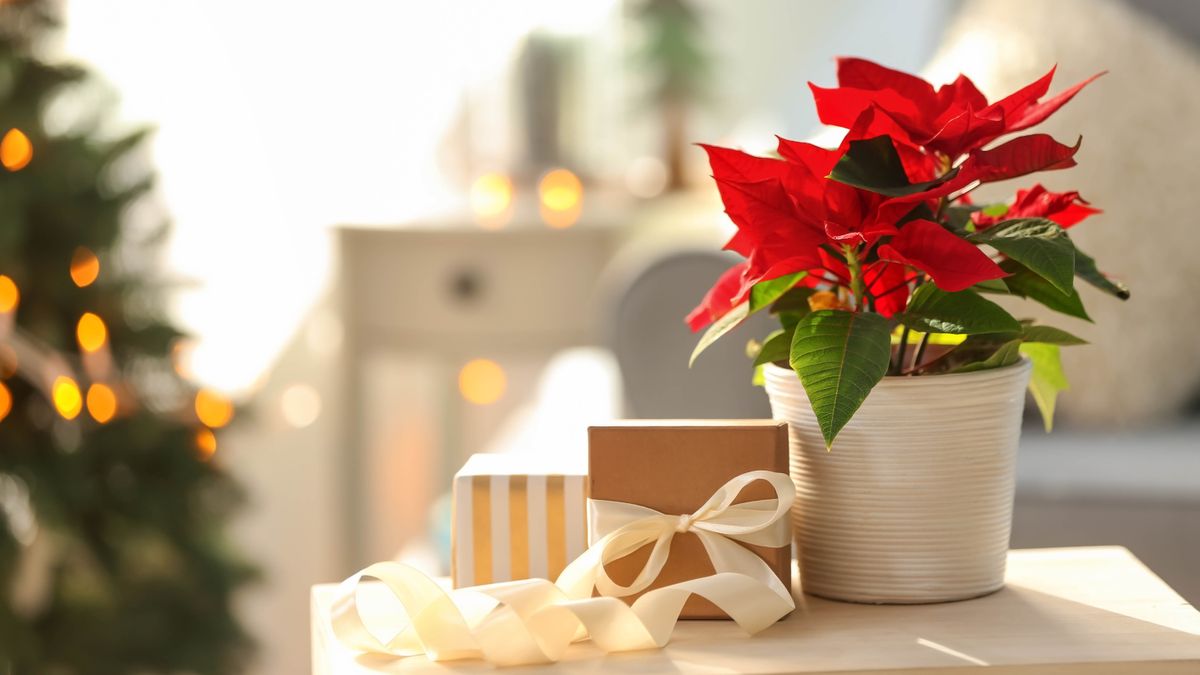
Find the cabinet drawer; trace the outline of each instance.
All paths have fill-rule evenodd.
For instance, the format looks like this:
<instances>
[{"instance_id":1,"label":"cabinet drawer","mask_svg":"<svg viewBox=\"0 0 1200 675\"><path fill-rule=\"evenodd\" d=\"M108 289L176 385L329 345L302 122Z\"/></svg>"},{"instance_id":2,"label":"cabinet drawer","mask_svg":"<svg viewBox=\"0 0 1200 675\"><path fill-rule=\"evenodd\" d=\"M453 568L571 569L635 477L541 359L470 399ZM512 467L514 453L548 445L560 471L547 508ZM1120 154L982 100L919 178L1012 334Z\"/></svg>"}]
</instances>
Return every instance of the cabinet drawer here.
<instances>
[{"instance_id":1,"label":"cabinet drawer","mask_svg":"<svg viewBox=\"0 0 1200 675\"><path fill-rule=\"evenodd\" d=\"M592 341L597 314L596 285L613 247L612 229L599 227L564 230L524 230L490 231L474 229L344 229L338 230L344 311L350 326L369 341L377 340L397 345L443 342L440 347L486 343L531 346Z\"/></svg>"}]
</instances>

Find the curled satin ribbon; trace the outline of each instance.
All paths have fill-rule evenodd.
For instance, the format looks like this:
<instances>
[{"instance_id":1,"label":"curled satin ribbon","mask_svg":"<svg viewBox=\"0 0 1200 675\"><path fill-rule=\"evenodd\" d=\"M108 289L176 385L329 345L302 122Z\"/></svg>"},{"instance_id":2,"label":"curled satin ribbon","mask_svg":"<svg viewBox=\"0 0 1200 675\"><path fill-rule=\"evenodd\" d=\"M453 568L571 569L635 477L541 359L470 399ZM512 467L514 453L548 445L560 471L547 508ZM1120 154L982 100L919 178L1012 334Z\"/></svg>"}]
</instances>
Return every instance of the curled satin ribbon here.
<instances>
[{"instance_id":1,"label":"curled satin ribbon","mask_svg":"<svg viewBox=\"0 0 1200 675\"><path fill-rule=\"evenodd\" d=\"M763 630L795 608L789 591L762 559L734 541L771 546L788 545L787 525L783 518L794 501L794 487L786 474L755 470L728 481L695 514L669 515L634 505L595 501L590 504L593 524L608 532L563 571L555 583L540 579L505 582L448 591L414 568L395 562L376 563L345 580L339 588L330 614L334 635L351 650L406 656L423 654L432 661L478 658L500 666L554 662L561 659L570 643L587 637L605 653L663 647L667 643L686 600L694 594L709 600L750 634ZM634 594L648 587L665 563L671 539L679 532L693 532L699 536L714 565L715 574L647 591L630 605L614 596ZM380 640L359 611L356 593L364 578L382 582L402 606L408 622L390 638ZM653 542L654 548L645 567L630 586L619 586L604 573L604 565ZM774 499L732 504L747 485L759 480L767 481L777 493ZM594 587L602 597L591 597Z\"/></svg>"}]
</instances>

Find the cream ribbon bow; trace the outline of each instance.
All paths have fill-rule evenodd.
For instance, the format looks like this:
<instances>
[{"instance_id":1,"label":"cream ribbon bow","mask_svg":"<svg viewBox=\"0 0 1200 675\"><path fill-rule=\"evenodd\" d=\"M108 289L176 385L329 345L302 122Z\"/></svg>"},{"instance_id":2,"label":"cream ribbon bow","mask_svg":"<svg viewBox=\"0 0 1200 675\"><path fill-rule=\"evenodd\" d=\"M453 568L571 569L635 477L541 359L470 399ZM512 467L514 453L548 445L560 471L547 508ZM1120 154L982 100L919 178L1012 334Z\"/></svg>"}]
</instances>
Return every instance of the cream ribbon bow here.
<instances>
[{"instance_id":1,"label":"cream ribbon bow","mask_svg":"<svg viewBox=\"0 0 1200 675\"><path fill-rule=\"evenodd\" d=\"M671 542L677 533L692 532L702 542L716 573L734 572L753 577L790 601L790 592L762 559L736 542L772 547L781 547L790 545L790 530L786 516L794 502L794 485L786 474L768 471L753 471L734 477L715 492L701 507L691 514L669 515L641 505L602 500L588 500L589 530L594 544L564 570L556 583L571 597L586 597L594 586L601 595L621 597L638 593L648 587L659 575L668 558ZM654 544L649 558L634 580L626 587L612 580L604 566L649 544ZM736 504L732 503L747 486L760 480L768 483L776 493L776 498Z\"/></svg>"},{"instance_id":2,"label":"cream ribbon bow","mask_svg":"<svg viewBox=\"0 0 1200 675\"><path fill-rule=\"evenodd\" d=\"M668 516L649 509L629 510L601 505L593 510L594 519L610 523L623 515L636 518L615 528L569 565L555 583L540 579L505 582L447 592L416 568L393 562L375 563L349 578L340 587L331 612L331 628L341 643L354 650L403 656L422 654L434 661L480 658L499 666L553 662L561 659L570 643L586 636L607 653L661 647L668 642L684 603L694 594L708 599L751 634L764 630L795 607L790 593L762 560L730 539L764 545L787 545L787 527L783 519L794 500L794 486L785 474L756 470L728 481L698 512L683 516ZM593 583L629 594L645 588L661 568L675 532L696 532L712 559L716 574L651 590L629 605L615 597L591 597ZM399 602L407 620L393 636L381 640L359 611L356 594L362 579L380 580ZM608 580L602 565L654 541L652 561L628 588ZM755 480L765 480L776 490L777 499L732 505L740 491Z\"/></svg>"}]
</instances>

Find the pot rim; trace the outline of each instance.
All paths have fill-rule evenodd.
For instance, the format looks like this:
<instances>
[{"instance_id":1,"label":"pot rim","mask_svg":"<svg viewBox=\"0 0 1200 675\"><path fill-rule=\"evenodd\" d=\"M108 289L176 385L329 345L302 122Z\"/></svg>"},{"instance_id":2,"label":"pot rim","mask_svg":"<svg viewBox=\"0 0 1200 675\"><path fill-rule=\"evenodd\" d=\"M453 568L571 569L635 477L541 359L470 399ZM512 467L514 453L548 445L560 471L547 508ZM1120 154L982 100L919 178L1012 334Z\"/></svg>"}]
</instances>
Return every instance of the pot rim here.
<instances>
[{"instance_id":1,"label":"pot rim","mask_svg":"<svg viewBox=\"0 0 1200 675\"><path fill-rule=\"evenodd\" d=\"M957 380L982 379L988 377L1000 377L1017 374L1021 371L1029 371L1032 367L1032 362L1027 356L1022 355L1018 363L1006 366L962 373L945 373L930 375L913 376L905 375L887 375L880 381L879 385L886 384L900 386L934 386L933 383ZM779 377L783 373L790 373L795 377L795 372L790 368L784 368L773 362L764 364L764 379L774 376Z\"/></svg>"}]
</instances>

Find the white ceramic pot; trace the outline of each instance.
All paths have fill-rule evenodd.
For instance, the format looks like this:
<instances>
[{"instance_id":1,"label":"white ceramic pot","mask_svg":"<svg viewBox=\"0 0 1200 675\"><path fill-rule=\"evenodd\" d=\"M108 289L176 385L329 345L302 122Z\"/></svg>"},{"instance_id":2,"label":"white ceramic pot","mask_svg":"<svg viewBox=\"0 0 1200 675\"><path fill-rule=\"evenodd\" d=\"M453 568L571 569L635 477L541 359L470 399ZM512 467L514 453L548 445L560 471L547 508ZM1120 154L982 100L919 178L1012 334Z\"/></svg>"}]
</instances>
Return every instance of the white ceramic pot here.
<instances>
[{"instance_id":1,"label":"white ceramic pot","mask_svg":"<svg viewBox=\"0 0 1200 675\"><path fill-rule=\"evenodd\" d=\"M828 451L802 386L793 371L770 364L765 368L765 381L774 416L789 423L791 475L798 491L792 516L804 592L824 597L865 603L926 603L968 599L1002 588L1011 526L1016 456L1030 363L1024 360L1016 366L970 373L915 377L884 377Z\"/></svg>"}]
</instances>

